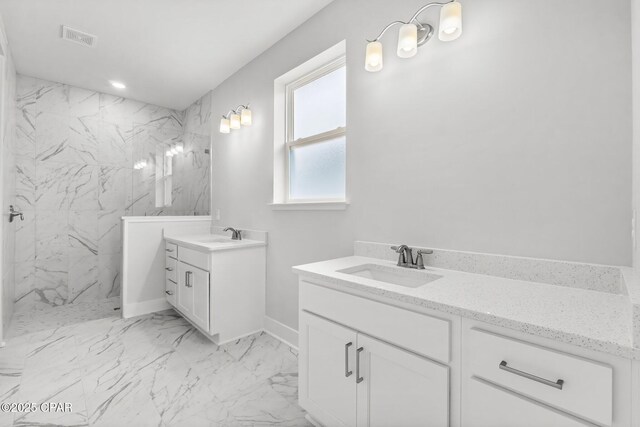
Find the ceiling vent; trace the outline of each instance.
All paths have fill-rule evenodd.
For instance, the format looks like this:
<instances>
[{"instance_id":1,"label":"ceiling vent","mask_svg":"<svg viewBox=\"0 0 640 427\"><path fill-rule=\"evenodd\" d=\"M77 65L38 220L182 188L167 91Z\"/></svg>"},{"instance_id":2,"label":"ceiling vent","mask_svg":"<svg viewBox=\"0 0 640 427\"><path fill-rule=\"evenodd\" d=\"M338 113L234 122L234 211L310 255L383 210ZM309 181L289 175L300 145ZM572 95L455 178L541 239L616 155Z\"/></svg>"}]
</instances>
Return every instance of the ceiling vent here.
<instances>
[{"instance_id":1,"label":"ceiling vent","mask_svg":"<svg viewBox=\"0 0 640 427\"><path fill-rule=\"evenodd\" d=\"M88 47L94 47L97 41L97 37L95 36L67 26L63 25L62 28L62 39Z\"/></svg>"}]
</instances>

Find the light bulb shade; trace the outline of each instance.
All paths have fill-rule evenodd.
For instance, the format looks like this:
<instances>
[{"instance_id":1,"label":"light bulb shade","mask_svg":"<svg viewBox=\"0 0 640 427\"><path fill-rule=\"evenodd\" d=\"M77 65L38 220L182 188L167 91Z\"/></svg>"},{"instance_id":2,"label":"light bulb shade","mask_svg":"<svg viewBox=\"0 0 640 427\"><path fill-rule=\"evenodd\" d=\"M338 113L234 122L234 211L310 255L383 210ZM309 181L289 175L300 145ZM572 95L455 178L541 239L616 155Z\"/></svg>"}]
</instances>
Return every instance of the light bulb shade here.
<instances>
[{"instance_id":1,"label":"light bulb shade","mask_svg":"<svg viewBox=\"0 0 640 427\"><path fill-rule=\"evenodd\" d=\"M233 129L239 129L241 128L240 119L240 115L234 113L232 114L231 115L229 120L230 122L230 128Z\"/></svg>"},{"instance_id":2,"label":"light bulb shade","mask_svg":"<svg viewBox=\"0 0 640 427\"><path fill-rule=\"evenodd\" d=\"M167 157L172 157L173 155L173 154L170 148L166 150L166 153L165 153Z\"/></svg>"},{"instance_id":3,"label":"light bulb shade","mask_svg":"<svg viewBox=\"0 0 640 427\"><path fill-rule=\"evenodd\" d=\"M252 122L252 113L250 109L246 108L242 110L241 115L241 125L246 126L251 126Z\"/></svg>"},{"instance_id":4,"label":"light bulb shade","mask_svg":"<svg viewBox=\"0 0 640 427\"><path fill-rule=\"evenodd\" d=\"M383 53L382 44L378 41L377 41L367 43L366 51L365 66L365 70L371 72L377 72L383 69Z\"/></svg>"},{"instance_id":5,"label":"light bulb shade","mask_svg":"<svg viewBox=\"0 0 640 427\"><path fill-rule=\"evenodd\" d=\"M404 24L400 27L398 40L397 53L398 57L403 58L409 58L415 56L417 52L417 26L414 24Z\"/></svg>"},{"instance_id":6,"label":"light bulb shade","mask_svg":"<svg viewBox=\"0 0 640 427\"><path fill-rule=\"evenodd\" d=\"M226 134L230 133L230 123L229 119L223 117L220 121L220 125L219 129L220 133Z\"/></svg>"},{"instance_id":7,"label":"light bulb shade","mask_svg":"<svg viewBox=\"0 0 640 427\"><path fill-rule=\"evenodd\" d=\"M181 142L179 142L175 145L177 153L183 153L184 151L184 144Z\"/></svg>"},{"instance_id":8,"label":"light bulb shade","mask_svg":"<svg viewBox=\"0 0 640 427\"><path fill-rule=\"evenodd\" d=\"M175 144L171 146L171 149L172 155L177 155L178 153L177 144L176 146Z\"/></svg>"},{"instance_id":9,"label":"light bulb shade","mask_svg":"<svg viewBox=\"0 0 640 427\"><path fill-rule=\"evenodd\" d=\"M458 1L454 1L443 6L440 13L440 21L438 34L440 41L453 41L460 37L462 33L462 5Z\"/></svg>"},{"instance_id":10,"label":"light bulb shade","mask_svg":"<svg viewBox=\"0 0 640 427\"><path fill-rule=\"evenodd\" d=\"M139 168L141 169L146 167L147 165L147 164L146 160L141 160L139 163Z\"/></svg>"}]
</instances>

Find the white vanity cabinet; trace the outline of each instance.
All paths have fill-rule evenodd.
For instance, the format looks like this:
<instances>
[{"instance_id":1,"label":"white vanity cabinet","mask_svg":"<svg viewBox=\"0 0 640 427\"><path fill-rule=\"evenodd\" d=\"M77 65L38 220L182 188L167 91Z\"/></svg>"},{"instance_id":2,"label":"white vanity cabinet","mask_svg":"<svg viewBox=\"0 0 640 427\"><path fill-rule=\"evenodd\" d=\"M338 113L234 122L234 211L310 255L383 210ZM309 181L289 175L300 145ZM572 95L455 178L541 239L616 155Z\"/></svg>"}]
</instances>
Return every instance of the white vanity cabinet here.
<instances>
[{"instance_id":1,"label":"white vanity cabinet","mask_svg":"<svg viewBox=\"0 0 640 427\"><path fill-rule=\"evenodd\" d=\"M302 282L300 302L299 395L300 403L317 421L326 426L356 426L360 427L379 426L449 426L450 375L448 366L416 352L424 350L423 346L398 346L405 338L402 333L389 335L389 326L400 331L407 328L409 319L418 320L418 324L427 327L422 333L442 337L443 341L426 351L435 355L448 355L450 326L446 320L438 319ZM339 308L345 304L351 308L347 312Z\"/></svg>"},{"instance_id":2,"label":"white vanity cabinet","mask_svg":"<svg viewBox=\"0 0 640 427\"><path fill-rule=\"evenodd\" d=\"M373 426L534 427L571 427L584 426L623 427L640 426L631 420L634 409L632 374L632 360L571 345L462 317L385 299L372 293L365 293L313 277L300 278L299 349L299 403L319 425L368 427Z\"/></svg>"},{"instance_id":3,"label":"white vanity cabinet","mask_svg":"<svg viewBox=\"0 0 640 427\"><path fill-rule=\"evenodd\" d=\"M198 250L193 247L183 246L179 243L167 241L165 246L166 256L166 297L168 302L184 317L216 344L222 344L262 330L264 321L264 302L266 267L265 246L254 243L235 243L232 249L220 250Z\"/></svg>"}]
</instances>

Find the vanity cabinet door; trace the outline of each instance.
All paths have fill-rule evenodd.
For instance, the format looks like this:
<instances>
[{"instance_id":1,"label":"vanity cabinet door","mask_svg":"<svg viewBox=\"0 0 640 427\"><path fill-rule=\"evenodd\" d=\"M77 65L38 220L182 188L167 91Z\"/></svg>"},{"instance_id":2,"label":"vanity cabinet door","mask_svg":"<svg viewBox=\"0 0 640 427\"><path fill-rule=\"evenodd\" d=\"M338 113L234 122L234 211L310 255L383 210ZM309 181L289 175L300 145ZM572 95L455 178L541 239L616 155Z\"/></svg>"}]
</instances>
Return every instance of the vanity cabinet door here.
<instances>
[{"instance_id":1,"label":"vanity cabinet door","mask_svg":"<svg viewBox=\"0 0 640 427\"><path fill-rule=\"evenodd\" d=\"M352 427L356 425L356 387L355 362L356 332L350 329L304 311L300 315L299 379L300 384L299 393L300 404L306 409L323 425L327 427L340 426Z\"/></svg>"},{"instance_id":2,"label":"vanity cabinet door","mask_svg":"<svg viewBox=\"0 0 640 427\"><path fill-rule=\"evenodd\" d=\"M210 301L209 297L210 285L210 277L209 272L196 268L191 267L187 271L188 280L193 290L193 304L192 319L200 328L209 333L209 315Z\"/></svg>"},{"instance_id":3,"label":"vanity cabinet door","mask_svg":"<svg viewBox=\"0 0 640 427\"><path fill-rule=\"evenodd\" d=\"M198 326L208 333L209 330L209 272L200 269L181 262L178 262L178 309L186 316Z\"/></svg>"},{"instance_id":4,"label":"vanity cabinet door","mask_svg":"<svg viewBox=\"0 0 640 427\"><path fill-rule=\"evenodd\" d=\"M178 262L177 277L178 281L177 292L177 308L186 316L190 318L192 317L194 302L194 291L192 286L187 283L187 272L194 268L182 262Z\"/></svg>"},{"instance_id":5,"label":"vanity cabinet door","mask_svg":"<svg viewBox=\"0 0 640 427\"><path fill-rule=\"evenodd\" d=\"M356 351L360 350L358 358L360 380L357 391L357 427L415 426L444 427L449 425L449 368L445 366L389 344L359 333Z\"/></svg>"}]
</instances>

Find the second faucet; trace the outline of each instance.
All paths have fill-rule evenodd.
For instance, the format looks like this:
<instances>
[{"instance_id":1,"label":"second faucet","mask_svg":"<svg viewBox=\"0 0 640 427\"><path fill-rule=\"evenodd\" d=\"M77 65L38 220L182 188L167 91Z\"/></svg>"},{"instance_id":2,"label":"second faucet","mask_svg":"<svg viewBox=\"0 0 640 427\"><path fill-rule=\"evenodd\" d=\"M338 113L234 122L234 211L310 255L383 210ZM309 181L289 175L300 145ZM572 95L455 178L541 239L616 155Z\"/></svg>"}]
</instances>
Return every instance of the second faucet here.
<instances>
[{"instance_id":1,"label":"second faucet","mask_svg":"<svg viewBox=\"0 0 640 427\"><path fill-rule=\"evenodd\" d=\"M427 249L425 250L421 249L417 250L417 254L415 262L413 256L413 248L410 247L404 244L398 246L392 246L391 249L395 251L399 254L397 265L404 268L425 269L423 257L423 254L432 254L434 250Z\"/></svg>"}]
</instances>

